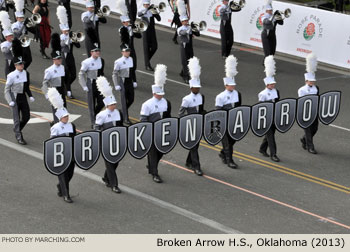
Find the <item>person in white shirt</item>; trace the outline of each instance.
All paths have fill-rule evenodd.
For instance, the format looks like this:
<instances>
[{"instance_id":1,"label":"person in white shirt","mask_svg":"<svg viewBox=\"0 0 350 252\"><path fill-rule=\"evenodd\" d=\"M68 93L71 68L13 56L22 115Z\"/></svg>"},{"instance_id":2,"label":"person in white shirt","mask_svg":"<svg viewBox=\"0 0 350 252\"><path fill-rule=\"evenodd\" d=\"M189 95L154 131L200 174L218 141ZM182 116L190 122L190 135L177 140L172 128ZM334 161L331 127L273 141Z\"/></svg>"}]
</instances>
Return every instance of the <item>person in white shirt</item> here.
<instances>
[{"instance_id":1,"label":"person in white shirt","mask_svg":"<svg viewBox=\"0 0 350 252\"><path fill-rule=\"evenodd\" d=\"M50 129L50 136L51 138L63 136L67 136L74 137L76 134L76 129L74 124L69 122L69 113L65 107L64 108L64 103L61 94L53 87L48 89L48 98L53 108L54 106L56 110L55 115L59 120L58 122L53 125ZM75 165L74 158L66 170L60 175L58 177L59 184L56 185L58 190L57 194L59 197L63 197L63 200L68 203L72 203L73 202L70 196L69 189L69 183L73 177Z\"/></svg>"},{"instance_id":2,"label":"person in white shirt","mask_svg":"<svg viewBox=\"0 0 350 252\"><path fill-rule=\"evenodd\" d=\"M12 47L12 43L14 39L14 35L12 30L11 27L11 20L10 20L8 12L4 11L0 11L0 22L2 30L2 34L5 40L5 41L1 43L0 48L1 46L1 52L3 53L5 62L5 76L6 76L11 72L15 70L12 60L13 58Z\"/></svg>"},{"instance_id":3,"label":"person in white shirt","mask_svg":"<svg viewBox=\"0 0 350 252\"><path fill-rule=\"evenodd\" d=\"M307 74L306 72L304 76L305 78L305 85L299 88L298 91L298 97L302 97L308 95L319 95L319 89L316 85L316 78L315 73L317 69L317 56L313 53L309 53L306 59L306 66ZM317 154L317 150L316 152L314 145L313 140L314 135L317 133L318 129L318 118L316 118L314 122L307 128L304 129L305 134L304 135L300 140L302 144L302 148L306 150L308 150L309 153L313 154Z\"/></svg>"},{"instance_id":4,"label":"person in white shirt","mask_svg":"<svg viewBox=\"0 0 350 252\"><path fill-rule=\"evenodd\" d=\"M165 65L157 64L155 71L155 83L152 87L152 91L153 97L142 104L140 115L141 122L155 122L164 118L171 118L171 103L163 97L165 95L164 86L166 79L166 71L167 67ZM157 150L153 143L148 154L148 163L147 167L149 171L153 178L153 181L157 183L161 183L163 182L158 173L158 166L159 162L163 155L162 153Z\"/></svg>"},{"instance_id":5,"label":"person in white shirt","mask_svg":"<svg viewBox=\"0 0 350 252\"><path fill-rule=\"evenodd\" d=\"M189 82L191 93L183 98L179 112L179 117L185 116L187 114L205 114L204 107L204 96L200 92L201 85L200 78L201 69L198 58L194 57L194 58L190 59L188 65L191 77L191 79ZM189 151L186 161L186 165L188 168L193 169L194 173L201 177L203 174L201 167L198 151L199 143Z\"/></svg>"},{"instance_id":6,"label":"person in white shirt","mask_svg":"<svg viewBox=\"0 0 350 252\"><path fill-rule=\"evenodd\" d=\"M271 102L275 103L275 102L279 101L280 97L279 92L275 87L276 82L274 78L275 72L275 63L274 59L272 55L266 57L264 62L265 66L266 77L264 81L266 88L258 94L259 102ZM270 151L270 157L273 161L278 162L281 160L276 156L277 150L275 138L275 131L276 129L273 123L270 128L264 137L262 144L261 143L259 151L264 157L269 157L267 153L267 147Z\"/></svg>"},{"instance_id":7,"label":"person in white shirt","mask_svg":"<svg viewBox=\"0 0 350 252\"><path fill-rule=\"evenodd\" d=\"M121 113L116 107L117 102L113 94L112 89L105 77L98 77L97 81L97 86L99 91L103 94L104 98L103 102L104 102L106 109L100 112L96 115L95 129L101 131L112 127L123 126L123 118ZM113 192L118 193L122 193L118 186L118 180L116 172L119 163L111 163L105 159L105 165L106 169L104 175L102 179L107 187L110 187Z\"/></svg>"},{"instance_id":8,"label":"person in white shirt","mask_svg":"<svg viewBox=\"0 0 350 252\"><path fill-rule=\"evenodd\" d=\"M236 90L236 86L235 77L238 73L236 69L237 65L237 59L232 55L227 58L225 63L226 77L222 79L224 80L225 90L216 96L215 107L218 110L225 110L227 111L231 109L236 107L241 106L242 101L241 100L241 94ZM222 145L223 147L219 154L219 156L224 164L227 164L228 167L234 169L238 167L234 161L232 157L233 153L233 146L236 141L230 137L231 136L226 131L222 141Z\"/></svg>"}]
</instances>

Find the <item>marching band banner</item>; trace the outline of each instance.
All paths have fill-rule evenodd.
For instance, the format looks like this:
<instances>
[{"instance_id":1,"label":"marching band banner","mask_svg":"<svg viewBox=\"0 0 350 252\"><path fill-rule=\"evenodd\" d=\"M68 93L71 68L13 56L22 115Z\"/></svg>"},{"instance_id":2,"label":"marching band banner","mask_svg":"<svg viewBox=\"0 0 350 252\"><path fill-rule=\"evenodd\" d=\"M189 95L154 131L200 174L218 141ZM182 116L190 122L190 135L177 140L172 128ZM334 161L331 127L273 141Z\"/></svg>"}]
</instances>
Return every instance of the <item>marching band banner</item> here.
<instances>
[{"instance_id":1,"label":"marching band banner","mask_svg":"<svg viewBox=\"0 0 350 252\"><path fill-rule=\"evenodd\" d=\"M348 15L292 4L282 2L274 1L273 6L274 10L279 10L283 12L287 8L291 9L291 17L284 19L284 26L277 25L277 51L304 58L311 52L315 52L318 56L318 60L322 62L346 68L350 68L350 30L345 28L350 22L350 16ZM240 12L236 12L232 14L232 22L234 33L234 41L241 43L262 48L261 37L262 27L261 18L265 11L265 0L246 0L246 4ZM222 0L191 0L191 21L197 22L204 21L207 23L207 29L201 33L211 37L220 38L220 15L218 10L222 4ZM151 3L157 5L161 2L166 3L167 7L161 14L161 20L160 24L170 27L173 16L168 0L152 0ZM116 12L116 0L102 0L100 5L109 5L112 11ZM72 0L77 3L86 5L84 0ZM141 8L142 0L138 0L138 8Z\"/></svg>"}]
</instances>

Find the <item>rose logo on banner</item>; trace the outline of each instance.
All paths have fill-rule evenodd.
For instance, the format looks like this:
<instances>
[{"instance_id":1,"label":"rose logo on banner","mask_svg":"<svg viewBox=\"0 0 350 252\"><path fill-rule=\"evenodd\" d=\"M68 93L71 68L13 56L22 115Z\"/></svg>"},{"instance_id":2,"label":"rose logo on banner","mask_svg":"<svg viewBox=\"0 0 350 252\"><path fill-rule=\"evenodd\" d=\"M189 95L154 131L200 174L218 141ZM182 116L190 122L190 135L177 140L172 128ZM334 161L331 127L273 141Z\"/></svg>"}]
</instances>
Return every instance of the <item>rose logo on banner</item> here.
<instances>
[{"instance_id":1,"label":"rose logo on banner","mask_svg":"<svg viewBox=\"0 0 350 252\"><path fill-rule=\"evenodd\" d=\"M258 30L262 30L263 28L262 18L264 15L264 13L261 13L257 19L256 22L256 26Z\"/></svg>"},{"instance_id":2,"label":"rose logo on banner","mask_svg":"<svg viewBox=\"0 0 350 252\"><path fill-rule=\"evenodd\" d=\"M220 14L219 10L221 6L222 5L218 5L214 10L213 13L213 17L214 21L220 21Z\"/></svg>"},{"instance_id":3,"label":"rose logo on banner","mask_svg":"<svg viewBox=\"0 0 350 252\"><path fill-rule=\"evenodd\" d=\"M305 40L309 41L314 37L315 33L315 27L314 23L310 23L306 26L308 27L305 27L303 35L304 35Z\"/></svg>"}]
</instances>

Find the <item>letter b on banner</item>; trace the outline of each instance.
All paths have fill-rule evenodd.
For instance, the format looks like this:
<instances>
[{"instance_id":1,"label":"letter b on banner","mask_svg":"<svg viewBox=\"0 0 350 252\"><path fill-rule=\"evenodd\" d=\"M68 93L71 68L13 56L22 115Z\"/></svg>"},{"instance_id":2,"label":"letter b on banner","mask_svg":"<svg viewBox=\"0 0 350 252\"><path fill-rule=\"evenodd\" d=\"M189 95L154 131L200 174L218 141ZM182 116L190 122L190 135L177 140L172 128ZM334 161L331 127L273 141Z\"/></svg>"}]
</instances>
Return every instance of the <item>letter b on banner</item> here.
<instances>
[{"instance_id":1,"label":"letter b on banner","mask_svg":"<svg viewBox=\"0 0 350 252\"><path fill-rule=\"evenodd\" d=\"M107 129L102 132L101 151L104 159L109 162L114 164L119 162L124 156L126 154L127 148L127 129L124 127L113 127L108 129Z\"/></svg>"},{"instance_id":2,"label":"letter b on banner","mask_svg":"<svg viewBox=\"0 0 350 252\"><path fill-rule=\"evenodd\" d=\"M165 118L154 123L154 143L157 150L164 154L168 153L169 152L175 147L178 137L178 118Z\"/></svg>"},{"instance_id":3,"label":"letter b on banner","mask_svg":"<svg viewBox=\"0 0 350 252\"><path fill-rule=\"evenodd\" d=\"M72 144L73 142L72 137L68 137L58 137L46 140L44 143L44 163L47 170L52 174L57 176L62 174L69 166L72 161L73 156L72 153Z\"/></svg>"},{"instance_id":4,"label":"letter b on banner","mask_svg":"<svg viewBox=\"0 0 350 252\"><path fill-rule=\"evenodd\" d=\"M100 152L100 133L95 131L89 131L82 133L74 137L74 155L76 164L82 169L87 170L93 167L98 160Z\"/></svg>"},{"instance_id":5,"label":"letter b on banner","mask_svg":"<svg viewBox=\"0 0 350 252\"><path fill-rule=\"evenodd\" d=\"M199 142L200 142L203 130L203 115L201 114L191 114L180 118L179 135L179 140L181 145L185 148L189 150L196 146Z\"/></svg>"}]
</instances>

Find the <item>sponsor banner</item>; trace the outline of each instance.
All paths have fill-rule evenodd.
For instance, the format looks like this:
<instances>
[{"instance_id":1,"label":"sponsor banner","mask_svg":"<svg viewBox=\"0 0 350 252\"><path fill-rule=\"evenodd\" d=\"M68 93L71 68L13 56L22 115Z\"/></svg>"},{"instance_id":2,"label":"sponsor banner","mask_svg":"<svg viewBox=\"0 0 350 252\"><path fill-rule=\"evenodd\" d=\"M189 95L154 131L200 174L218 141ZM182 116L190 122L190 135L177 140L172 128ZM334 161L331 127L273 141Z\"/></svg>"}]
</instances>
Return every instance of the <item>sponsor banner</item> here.
<instances>
[{"instance_id":1,"label":"sponsor banner","mask_svg":"<svg viewBox=\"0 0 350 252\"><path fill-rule=\"evenodd\" d=\"M350 48L350 30L340 28L350 23L350 16L348 15L282 2L273 1L273 9L283 11L287 8L290 8L292 12L291 17L286 18L283 26L277 25L277 51L305 58L308 53L315 52L318 56L319 61L330 64L347 68L350 67ZM249 0L241 11L232 14L232 22L234 33L234 41L241 43L262 48L261 37L262 25L261 18L265 11L265 1L259 0ZM221 0L191 0L191 21L197 22L206 21L207 25L207 29L201 33L211 37L220 38L220 16L218 10L222 4ZM161 14L162 20L158 23L170 27L172 21L173 15L172 11L167 0L152 0L153 4L165 3L167 7ZM102 5L108 5L114 13L116 11L116 0L102 0ZM73 2L79 3L85 5L85 1L81 0L73 0ZM142 1L138 0L138 7L141 8ZM194 8L199 1L201 8Z\"/></svg>"}]
</instances>

